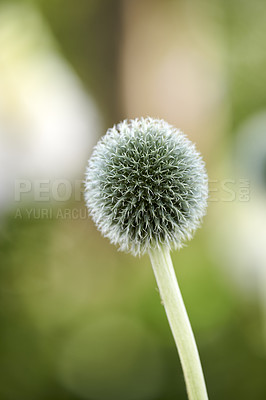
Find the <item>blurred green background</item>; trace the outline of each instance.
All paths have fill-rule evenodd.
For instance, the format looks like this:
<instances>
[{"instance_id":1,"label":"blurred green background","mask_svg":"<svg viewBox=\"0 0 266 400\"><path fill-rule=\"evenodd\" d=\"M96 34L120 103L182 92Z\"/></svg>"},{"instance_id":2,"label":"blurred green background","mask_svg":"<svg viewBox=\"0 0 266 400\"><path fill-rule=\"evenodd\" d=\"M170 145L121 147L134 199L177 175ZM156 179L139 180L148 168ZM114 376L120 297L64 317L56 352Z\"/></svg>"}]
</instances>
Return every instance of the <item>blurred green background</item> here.
<instances>
[{"instance_id":1,"label":"blurred green background","mask_svg":"<svg viewBox=\"0 0 266 400\"><path fill-rule=\"evenodd\" d=\"M79 0L75 2L67 0L1 1L0 6L0 400L167 400L187 398L181 367L147 256L140 258L121 253L98 233L86 212L81 192L85 166L94 145L107 128L122 119L143 116L159 117L180 128L196 143L206 162L210 180L209 209L202 228L188 246L173 255L174 265L199 348L210 399L248 399L265 400L266 396L266 107L266 2L261 0ZM71 196L64 196L67 184L71 184Z\"/></svg>"}]
</instances>

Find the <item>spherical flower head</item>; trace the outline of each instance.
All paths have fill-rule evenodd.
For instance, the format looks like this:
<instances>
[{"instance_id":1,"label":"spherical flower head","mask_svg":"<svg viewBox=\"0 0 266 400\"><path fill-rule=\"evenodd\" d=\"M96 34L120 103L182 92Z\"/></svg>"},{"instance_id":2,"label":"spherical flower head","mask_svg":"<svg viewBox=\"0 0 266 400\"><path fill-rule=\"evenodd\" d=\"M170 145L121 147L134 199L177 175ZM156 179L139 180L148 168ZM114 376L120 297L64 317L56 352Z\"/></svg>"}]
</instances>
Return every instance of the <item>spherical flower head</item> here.
<instances>
[{"instance_id":1,"label":"spherical flower head","mask_svg":"<svg viewBox=\"0 0 266 400\"><path fill-rule=\"evenodd\" d=\"M142 254L152 248L157 248L164 246L171 248L180 248L185 241L191 239L206 212L208 192L208 180L204 163L193 145L184 134L164 121L150 118L142 118L122 122L107 131L106 135L97 144L89 161L86 174L85 189L85 199L91 215L96 225L105 237L109 238L112 243L119 246L121 250L133 253L135 255Z\"/></svg>"}]
</instances>

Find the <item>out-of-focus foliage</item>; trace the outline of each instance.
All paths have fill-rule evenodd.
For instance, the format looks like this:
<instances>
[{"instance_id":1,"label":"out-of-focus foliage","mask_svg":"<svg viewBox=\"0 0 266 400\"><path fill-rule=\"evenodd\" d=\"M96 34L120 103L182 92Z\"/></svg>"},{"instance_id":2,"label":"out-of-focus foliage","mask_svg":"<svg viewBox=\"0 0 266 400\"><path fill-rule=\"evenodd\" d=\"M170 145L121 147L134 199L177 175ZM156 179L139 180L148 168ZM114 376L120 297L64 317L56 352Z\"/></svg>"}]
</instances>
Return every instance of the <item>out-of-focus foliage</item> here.
<instances>
[{"instance_id":1,"label":"out-of-focus foliage","mask_svg":"<svg viewBox=\"0 0 266 400\"><path fill-rule=\"evenodd\" d=\"M201 230L187 247L173 254L173 261L198 344L204 368L210 399L223 400L247 399L265 400L266 334L265 220L264 151L266 128L263 116L266 108L265 73L266 3L262 0L199 0L154 0L136 1L82 0L75 2L68 0L1 1L0 7L0 217L0 400L112 400L161 400L186 399L184 382L176 351L147 257L137 258L119 252L102 237L87 216L83 200L78 198L63 202L34 202L37 178L81 178L84 158L91 153L92 145L105 130L100 127L99 118L106 128L122 119L149 115L165 119L184 131L197 145L207 163L211 189L208 213ZM20 176L33 179L31 192L19 202L14 201L14 180ZM240 185L248 181L250 200L242 201ZM47 68L47 53L57 68ZM57 167L52 161L61 160ZM41 143L36 151L35 143Z\"/></svg>"},{"instance_id":2,"label":"out-of-focus foliage","mask_svg":"<svg viewBox=\"0 0 266 400\"><path fill-rule=\"evenodd\" d=\"M105 116L106 127L122 117L124 112L123 104L121 99L119 65L120 51L120 44L122 40L122 16L123 0L79 0L78 4L74 4L69 0L54 0L50 1L42 0L34 0L39 7L50 24L64 54L74 67L86 86L93 94L96 100L100 105Z\"/></svg>"}]
</instances>

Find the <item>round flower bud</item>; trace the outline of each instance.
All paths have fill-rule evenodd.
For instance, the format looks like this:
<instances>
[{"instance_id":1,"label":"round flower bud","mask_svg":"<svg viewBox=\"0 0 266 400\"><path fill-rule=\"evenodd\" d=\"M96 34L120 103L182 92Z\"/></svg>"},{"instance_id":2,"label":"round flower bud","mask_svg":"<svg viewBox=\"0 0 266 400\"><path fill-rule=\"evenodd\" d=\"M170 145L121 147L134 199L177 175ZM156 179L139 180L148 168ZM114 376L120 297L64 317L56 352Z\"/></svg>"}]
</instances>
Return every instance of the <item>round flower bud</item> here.
<instances>
[{"instance_id":1,"label":"round flower bud","mask_svg":"<svg viewBox=\"0 0 266 400\"><path fill-rule=\"evenodd\" d=\"M165 246L169 248L180 248L185 241L191 238L206 212L208 192L208 181L204 163L193 145L184 134L164 121L150 118L142 118L122 122L107 131L106 135L97 144L89 161L86 174L85 189L85 199L90 213L96 225L100 231L122 250L131 252L135 255L144 253L150 249Z\"/></svg>"}]
</instances>

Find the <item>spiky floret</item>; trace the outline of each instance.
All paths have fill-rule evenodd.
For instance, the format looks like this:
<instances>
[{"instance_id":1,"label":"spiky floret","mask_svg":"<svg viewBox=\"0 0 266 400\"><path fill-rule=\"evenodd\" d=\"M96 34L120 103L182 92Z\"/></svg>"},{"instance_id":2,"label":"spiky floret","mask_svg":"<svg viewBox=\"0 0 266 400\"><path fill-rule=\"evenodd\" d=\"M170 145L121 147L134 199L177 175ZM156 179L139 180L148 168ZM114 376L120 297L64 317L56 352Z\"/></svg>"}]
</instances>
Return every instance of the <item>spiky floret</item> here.
<instances>
[{"instance_id":1,"label":"spiky floret","mask_svg":"<svg viewBox=\"0 0 266 400\"><path fill-rule=\"evenodd\" d=\"M208 192L208 181L204 163L193 145L184 134L164 121L150 118L142 118L122 122L107 131L106 135L97 144L89 161L85 181L85 199L91 215L99 230L122 250L131 252L135 255L144 253L151 248L159 247L165 245L171 248L180 248L184 242L192 237L206 211Z\"/></svg>"}]
</instances>

